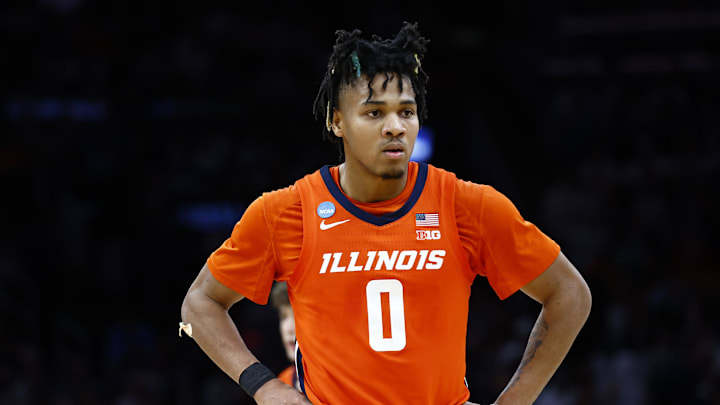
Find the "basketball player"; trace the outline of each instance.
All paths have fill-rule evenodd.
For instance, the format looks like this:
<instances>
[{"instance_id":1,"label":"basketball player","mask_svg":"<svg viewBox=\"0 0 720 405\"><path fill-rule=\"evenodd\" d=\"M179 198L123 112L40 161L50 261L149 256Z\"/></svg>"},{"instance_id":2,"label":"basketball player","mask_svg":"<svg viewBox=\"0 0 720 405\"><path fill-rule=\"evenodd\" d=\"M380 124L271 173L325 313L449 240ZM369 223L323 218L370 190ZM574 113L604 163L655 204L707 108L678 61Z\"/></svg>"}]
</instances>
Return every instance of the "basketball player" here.
<instances>
[{"instance_id":1,"label":"basketball player","mask_svg":"<svg viewBox=\"0 0 720 405\"><path fill-rule=\"evenodd\" d=\"M286 282L276 282L271 291L270 296L270 301L272 305L277 311L279 319L279 327L281 338L287 357L291 362L295 362L295 326L294 313L289 300ZM288 367L277 376L279 380L299 390L300 390L299 382L296 371L296 367L293 365Z\"/></svg>"},{"instance_id":2,"label":"basketball player","mask_svg":"<svg viewBox=\"0 0 720 405\"><path fill-rule=\"evenodd\" d=\"M393 39L362 38L360 31L339 31L314 108L317 117L323 121L329 138L338 141L345 163L316 171L287 188L261 195L247 210L222 246L212 253L189 290L182 305L182 321L191 324L195 340L211 359L260 404L450 404L469 404L470 393L464 381L466 329L471 285L476 276L484 276L501 300L520 290L542 305L518 369L496 401L500 405L530 404L537 398L566 355L591 310L591 296L586 283L555 242L522 217L509 199L492 187L459 180L451 172L409 160L422 121L426 116L426 74L421 65L428 44L415 25L406 23ZM245 297L259 304L266 304L274 280L286 281L296 321L296 361L301 393L278 380L247 348L227 312L232 305Z\"/></svg>"}]
</instances>

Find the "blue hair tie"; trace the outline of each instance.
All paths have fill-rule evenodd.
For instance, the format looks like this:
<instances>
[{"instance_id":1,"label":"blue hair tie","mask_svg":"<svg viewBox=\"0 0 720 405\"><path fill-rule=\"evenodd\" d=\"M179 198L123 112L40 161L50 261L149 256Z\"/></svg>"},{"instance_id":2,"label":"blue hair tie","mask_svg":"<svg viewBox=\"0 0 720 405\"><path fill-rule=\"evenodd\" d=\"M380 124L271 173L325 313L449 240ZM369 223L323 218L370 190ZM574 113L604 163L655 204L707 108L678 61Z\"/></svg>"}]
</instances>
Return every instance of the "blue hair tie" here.
<instances>
[{"instance_id":1,"label":"blue hair tie","mask_svg":"<svg viewBox=\"0 0 720 405\"><path fill-rule=\"evenodd\" d=\"M351 55L351 59L358 78L361 77L361 68L358 56L356 51L353 51Z\"/></svg>"}]
</instances>

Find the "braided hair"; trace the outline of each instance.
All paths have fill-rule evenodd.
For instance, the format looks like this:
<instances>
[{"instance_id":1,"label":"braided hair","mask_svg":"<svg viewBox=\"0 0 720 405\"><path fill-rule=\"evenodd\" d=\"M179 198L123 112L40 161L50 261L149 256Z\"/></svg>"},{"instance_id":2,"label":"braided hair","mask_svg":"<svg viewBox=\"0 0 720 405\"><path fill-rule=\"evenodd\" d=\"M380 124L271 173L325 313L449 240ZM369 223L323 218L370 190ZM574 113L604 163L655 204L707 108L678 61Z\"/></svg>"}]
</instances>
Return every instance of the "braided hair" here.
<instances>
[{"instance_id":1,"label":"braided hair","mask_svg":"<svg viewBox=\"0 0 720 405\"><path fill-rule=\"evenodd\" d=\"M428 76L423 70L420 62L423 58L429 41L420 35L417 24L405 22L395 37L391 39L383 39L373 34L371 41L361 38L362 31L356 29L351 32L340 30L336 31L336 42L328 62L327 69L314 103L313 112L316 120L324 122L323 137L337 144L342 158L343 152L343 144L341 139L333 135L331 127L332 113L338 106L338 100L341 88L358 80L363 74L370 78L367 85L369 92L368 100L372 99L373 91L370 83L377 73L385 73L384 90L390 79L390 74L394 73L409 79L415 94L420 124L427 118L426 87ZM399 80L400 91L404 81Z\"/></svg>"}]
</instances>

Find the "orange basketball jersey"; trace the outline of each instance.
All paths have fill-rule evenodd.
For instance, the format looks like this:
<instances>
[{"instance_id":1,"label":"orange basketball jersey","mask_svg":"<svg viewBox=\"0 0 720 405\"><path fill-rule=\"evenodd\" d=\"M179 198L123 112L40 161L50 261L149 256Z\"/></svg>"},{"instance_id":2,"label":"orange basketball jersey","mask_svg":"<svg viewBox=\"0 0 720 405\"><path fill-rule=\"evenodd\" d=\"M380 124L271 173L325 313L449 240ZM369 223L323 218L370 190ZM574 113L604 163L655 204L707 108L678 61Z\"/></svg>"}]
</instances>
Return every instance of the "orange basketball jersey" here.
<instances>
[{"instance_id":1,"label":"orange basketball jersey","mask_svg":"<svg viewBox=\"0 0 720 405\"><path fill-rule=\"evenodd\" d=\"M292 387L297 389L298 380L297 382L296 366L289 366L279 373L277 377L279 380Z\"/></svg>"},{"instance_id":2,"label":"orange basketball jersey","mask_svg":"<svg viewBox=\"0 0 720 405\"><path fill-rule=\"evenodd\" d=\"M401 404L454 405L464 403L470 396L464 381L466 329L471 285L476 274L470 268L457 231L454 196L457 182L455 174L420 163L415 186L407 202L397 211L378 217L359 209L342 193L326 167L296 182L302 204L303 240L300 257L288 283L289 297L295 313L298 352L296 358L301 388L313 404Z\"/></svg>"}]
</instances>

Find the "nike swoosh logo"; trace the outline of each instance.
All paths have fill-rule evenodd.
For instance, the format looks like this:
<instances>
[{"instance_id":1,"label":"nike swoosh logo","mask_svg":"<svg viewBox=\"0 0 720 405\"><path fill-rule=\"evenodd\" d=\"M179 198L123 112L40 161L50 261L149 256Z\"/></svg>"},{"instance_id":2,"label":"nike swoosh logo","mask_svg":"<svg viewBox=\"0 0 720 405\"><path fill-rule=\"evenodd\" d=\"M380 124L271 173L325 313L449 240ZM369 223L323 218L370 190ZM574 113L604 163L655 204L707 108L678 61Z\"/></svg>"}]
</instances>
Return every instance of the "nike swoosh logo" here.
<instances>
[{"instance_id":1,"label":"nike swoosh logo","mask_svg":"<svg viewBox=\"0 0 720 405\"><path fill-rule=\"evenodd\" d=\"M351 219L347 219L345 220L332 223L325 224L325 220L323 219L320 224L320 229L323 230L327 230L336 226L340 225L349 221Z\"/></svg>"}]
</instances>

